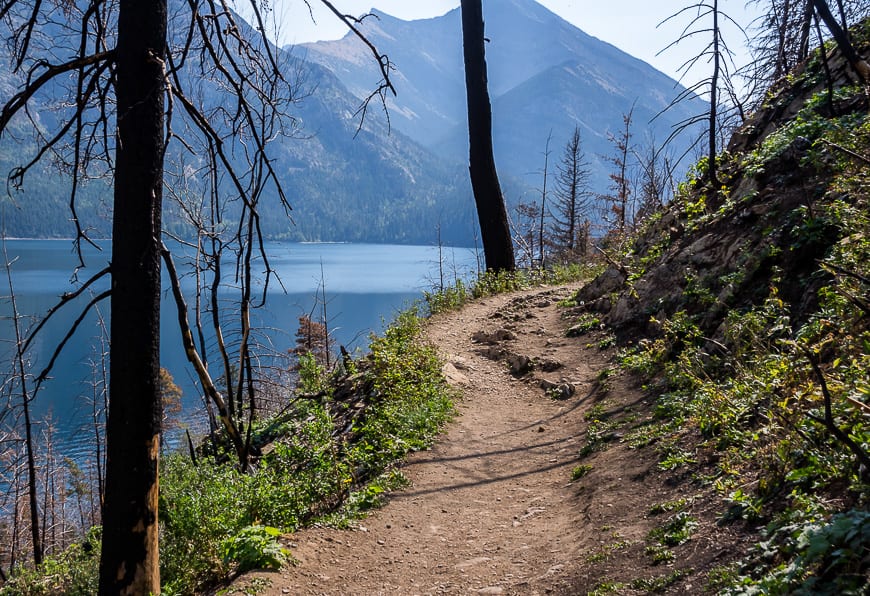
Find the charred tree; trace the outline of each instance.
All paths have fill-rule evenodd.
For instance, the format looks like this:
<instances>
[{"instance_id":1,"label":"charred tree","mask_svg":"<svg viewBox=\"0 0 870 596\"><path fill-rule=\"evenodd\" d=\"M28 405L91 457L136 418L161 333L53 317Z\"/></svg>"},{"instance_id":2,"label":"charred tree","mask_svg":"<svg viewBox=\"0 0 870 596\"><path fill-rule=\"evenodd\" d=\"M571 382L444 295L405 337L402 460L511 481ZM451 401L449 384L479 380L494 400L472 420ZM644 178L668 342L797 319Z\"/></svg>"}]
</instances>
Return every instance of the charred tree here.
<instances>
[{"instance_id":1,"label":"charred tree","mask_svg":"<svg viewBox=\"0 0 870 596\"><path fill-rule=\"evenodd\" d=\"M243 389L253 421L254 397L253 362L248 343L250 309L264 302L271 271L260 226L258 206L265 187L273 188L286 212L291 209L265 148L269 140L288 131L292 118L283 110L296 96L289 90L273 45L267 39L261 2L246 3L258 25L249 29L226 5L214 1L180 3L172 13L178 43L167 42L168 16L166 0L150 2L94 0L88 3L5 0L0 6L0 25L13 55L13 74L19 85L0 106L0 137L29 126L35 147L8 176L8 187L17 190L48 156L68 175L70 214L80 266L85 266L81 243L96 244L76 214L77 194L87 179L110 178L114 181L112 264L64 295L21 344L24 353L47 321L67 305L77 301L99 280L111 274L111 287L89 300L34 383L33 395L49 377L54 362L89 312L101 301L111 297L110 375L100 594L160 594L157 540L158 461L161 421L159 349L159 314L161 267L161 202L164 185L172 187L163 165L170 139L203 159L202 178L221 182L211 185L215 200L228 195L243 205L230 241L236 257L236 280L241 288L242 336L235 395L241 408ZM252 264L265 267L265 279L260 301L252 292ZM40 100L58 108L50 122L40 121L33 107ZM389 91L389 60L374 52L385 79L373 96ZM236 433L241 470L245 470L250 444ZM337 12L327 0L322 0L360 37L354 20ZM221 396L215 392L214 401L220 408ZM224 424L231 436L235 424ZM206 86L218 93L201 93Z\"/></svg>"},{"instance_id":2,"label":"charred tree","mask_svg":"<svg viewBox=\"0 0 870 596\"><path fill-rule=\"evenodd\" d=\"M591 195L589 187L590 171L582 146L579 128L575 126L571 137L564 147L562 158L557 167L554 195L550 208L551 225L550 244L556 253L569 261L578 256L583 257L586 253L590 216L589 212Z\"/></svg>"},{"instance_id":3,"label":"charred tree","mask_svg":"<svg viewBox=\"0 0 870 596\"><path fill-rule=\"evenodd\" d=\"M507 214L498 178L493 154L491 105L488 90L484 27L481 0L461 0L463 44L467 98L470 151L469 156L469 169L478 215L487 270L499 271L516 269Z\"/></svg>"},{"instance_id":4,"label":"charred tree","mask_svg":"<svg viewBox=\"0 0 870 596\"><path fill-rule=\"evenodd\" d=\"M836 42L838 47L854 70L861 78L865 84L870 84L870 64L859 55L850 41L847 32L837 21L825 0L812 0L812 3L817 13L828 29ZM841 16L845 21L845 15L841 6Z\"/></svg>"},{"instance_id":5,"label":"charred tree","mask_svg":"<svg viewBox=\"0 0 870 596\"><path fill-rule=\"evenodd\" d=\"M162 407L160 396L159 327L161 279L161 210L165 132L164 108L167 8L165 0L145 2L121 1L118 16L118 39L115 58L117 114L112 260L110 403L107 421L107 455L100 576L100 595L160 593L158 554L158 464Z\"/></svg>"}]
</instances>

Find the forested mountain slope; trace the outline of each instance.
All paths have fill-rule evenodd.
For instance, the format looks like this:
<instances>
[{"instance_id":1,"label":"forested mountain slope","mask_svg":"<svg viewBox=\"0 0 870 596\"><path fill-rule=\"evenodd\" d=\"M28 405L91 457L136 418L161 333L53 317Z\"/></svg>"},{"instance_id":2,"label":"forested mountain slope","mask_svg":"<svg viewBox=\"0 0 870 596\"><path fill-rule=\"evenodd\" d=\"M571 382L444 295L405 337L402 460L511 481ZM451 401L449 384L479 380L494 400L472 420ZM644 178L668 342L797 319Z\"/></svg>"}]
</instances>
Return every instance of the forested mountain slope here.
<instances>
[{"instance_id":1,"label":"forested mountain slope","mask_svg":"<svg viewBox=\"0 0 870 596\"><path fill-rule=\"evenodd\" d=\"M623 115L634 109L634 135L639 144L654 138L660 145L671 134L673 125L703 111L700 100L682 102L664 111L682 88L674 81L643 62L587 34L533 0L492 0L484 3L488 76L493 105L495 155L501 173L524 180L531 187L539 186L546 140L552 131L553 139L550 149L558 151L566 143L576 124L580 127L586 155L591 165L593 192L605 192L609 184L606 157L614 153L607 134L616 134L623 127ZM390 99L392 126L443 156L457 161L467 154L460 14L458 7L439 18L407 22L376 11L363 21L362 29L394 63L398 96ZM363 98L380 78L376 65L365 62L365 47L350 34L339 41L309 43L298 49L310 60L326 65L357 95ZM674 154L681 155L689 135L676 143Z\"/></svg>"},{"instance_id":2,"label":"forested mountain slope","mask_svg":"<svg viewBox=\"0 0 870 596\"><path fill-rule=\"evenodd\" d=\"M351 35L342 40L274 51L298 100L288 109L294 127L269 142L274 167L293 207L292 224L274 198L262 201L263 231L271 238L297 240L433 243L440 223L442 241L472 245L476 227L467 170L467 137L458 9L436 19L407 22L380 13L364 21L364 31L398 68L393 74L399 97L389 100L389 123L377 100L369 106L362 128L360 106L379 82L378 66L370 51ZM604 156L613 151L607 136L621 127L623 114L632 109L639 143L649 134L661 142L670 134L672 124L699 110L692 102L677 106L650 122L680 91L672 80L638 60L583 33L532 0L510 0L488 8L488 56L494 102L496 152L506 199L513 204L539 184L546 139L552 130L554 151L564 143L576 124L580 126L591 167L593 192L604 192L609 184ZM5 216L7 235L30 237L72 236L68 212L70 164L63 164L62 152L31 171L20 189L10 188ZM94 236L107 236L111 205L109 188L99 181L81 187L78 216ZM32 99L30 111L43 134L69 109L66 90L52 86ZM20 134L6 134L0 143L0 171L8 173L34 156L36 141L22 121ZM56 30L34 33L60 60L76 46L59 24ZM200 167L203 159L176 142L169 148L168 170ZM180 207L167 200L164 217L169 231L184 234ZM22 81L6 68L0 74L1 101L8 101ZM222 92L190 79L206 103L219 104ZM0 46L0 63L11 64L6 44ZM231 188L223 188L229 205L233 203ZM185 34L169 26L173 36Z\"/></svg>"}]
</instances>

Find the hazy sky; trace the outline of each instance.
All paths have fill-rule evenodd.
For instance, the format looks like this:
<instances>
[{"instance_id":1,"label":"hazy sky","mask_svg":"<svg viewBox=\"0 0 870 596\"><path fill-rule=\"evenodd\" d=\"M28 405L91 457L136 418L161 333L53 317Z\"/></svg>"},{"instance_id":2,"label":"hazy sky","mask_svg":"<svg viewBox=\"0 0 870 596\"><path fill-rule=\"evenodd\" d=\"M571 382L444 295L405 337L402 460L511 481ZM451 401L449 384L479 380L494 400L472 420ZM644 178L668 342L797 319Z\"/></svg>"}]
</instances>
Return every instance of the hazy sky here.
<instances>
[{"instance_id":1,"label":"hazy sky","mask_svg":"<svg viewBox=\"0 0 870 596\"><path fill-rule=\"evenodd\" d=\"M689 21L689 15L659 27L656 25L686 4L681 0L537 0L543 5L592 36L608 42L645 61L674 78L678 78L677 70L692 54L693 46L687 42L656 55L676 38ZM337 39L346 33L343 25L316 0L310 0L316 23L312 21L307 8L302 0L287 0L274 3L285 11L282 43L298 43L323 39ZM439 16L459 5L459 0L332 0L335 7L347 14L360 15L375 7L388 14L407 20ZM719 7L740 24L748 24L751 18L744 8L745 0L722 0ZM742 49L744 40L739 32L731 31L726 39L735 53ZM498 3L489 2L490 8Z\"/></svg>"}]
</instances>

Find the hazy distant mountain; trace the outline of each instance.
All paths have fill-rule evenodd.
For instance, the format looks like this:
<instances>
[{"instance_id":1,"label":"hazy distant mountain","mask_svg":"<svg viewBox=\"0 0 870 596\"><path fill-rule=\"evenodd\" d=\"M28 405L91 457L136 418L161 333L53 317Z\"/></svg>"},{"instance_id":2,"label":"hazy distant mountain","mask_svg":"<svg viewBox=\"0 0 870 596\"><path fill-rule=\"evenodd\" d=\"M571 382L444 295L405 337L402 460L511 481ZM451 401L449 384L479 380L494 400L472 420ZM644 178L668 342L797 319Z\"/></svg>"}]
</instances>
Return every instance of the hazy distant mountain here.
<instances>
[{"instance_id":1,"label":"hazy distant mountain","mask_svg":"<svg viewBox=\"0 0 870 596\"><path fill-rule=\"evenodd\" d=\"M301 101L288 109L299 126L294 138L280 137L269 140L270 156L292 207L292 224L273 196L261 202L262 230L272 238L313 241L434 243L440 219L442 239L452 243L470 243L474 233L473 203L464 164L446 160L394 129L391 134L378 107L374 105L363 129L358 131L360 99L350 93L334 74L318 64L305 62L290 52L279 56L288 80L301 82ZM68 207L69 182L47 164L38 166L25 181L24 190L5 198L0 193L7 235L23 237L61 237L73 234ZM98 236L105 236L110 229L111 188L93 183L79 199L79 218ZM23 122L18 134L4 134L0 146L0 171L4 176L19 164L27 162L37 149L28 127ZM63 111L62 89L56 89L33 102L31 113L52 124ZM188 84L197 98L212 106L222 102L221 92L206 82L190 80ZM165 225L174 232L184 234L176 206L168 198L164 201ZM0 103L7 101L20 83L4 68L0 72ZM180 144L173 144L168 154L167 170L178 169L172 164L181 151ZM185 153L185 160L196 168L204 164L203 156ZM0 44L0 63L10 64L5 44ZM180 133L183 129L177 122L173 128Z\"/></svg>"},{"instance_id":2,"label":"hazy distant mountain","mask_svg":"<svg viewBox=\"0 0 870 596\"><path fill-rule=\"evenodd\" d=\"M596 184L607 186L607 167L599 157L612 152L606 133L621 129L623 115L634 106L634 139L641 142L648 132L660 142L670 135L672 125L703 109L697 105L681 104L650 122L680 92L675 81L645 63L604 42L590 36L533 0L484 0L490 92L493 103L496 157L500 172L534 183L543 165L543 154L547 137L553 131L552 158L556 158L576 123L580 126L588 158L593 162ZM398 96L390 102L392 126L449 159L464 160L467 149L460 13L458 8L439 18L406 22L374 10L361 29L395 65ZM330 68L355 95L364 96L380 78L375 64L365 58L365 47L350 34L341 40L306 44L307 58Z\"/></svg>"},{"instance_id":3,"label":"hazy distant mountain","mask_svg":"<svg viewBox=\"0 0 870 596\"><path fill-rule=\"evenodd\" d=\"M275 201L261 212L264 231L272 238L303 240L434 243L439 222L444 241L470 244L477 225L467 170L467 142L460 16L458 9L438 18L408 22L380 13L364 21L363 31L398 67L393 79L400 95L390 102L390 126L375 105L360 132L355 112L381 78L369 50L351 35L334 42L322 42L281 52L290 80L300 77L309 94L290 110L301 126L299 137L270 139L272 162L292 203L295 226L289 223ZM552 161L556 160L575 123L580 123L599 190L607 186L607 169L598 156L612 152L605 136L621 126L623 114L635 103L635 138L639 139L648 120L663 108L677 92L673 81L640 61L589 36L531 0L488 0L485 4L491 93L493 97L497 159L505 197L514 202L538 183L546 137L553 130ZM7 236L69 236L72 232L66 205L68 182L40 166L3 212ZM111 189L93 182L80 197L80 217L84 225L105 234L109 228ZM4 174L34 153L36 145L17 132L0 141L0 169ZM67 105L57 95L32 104L30 112L50 130ZM686 105L657 119L652 129L660 140L670 134L670 124L687 116ZM0 68L0 102L7 101L20 83ZM166 201L166 225L178 233L183 231L171 201ZM217 90L206 87L196 91L210 102L221 101ZM10 64L6 44L0 44L0 63Z\"/></svg>"}]
</instances>

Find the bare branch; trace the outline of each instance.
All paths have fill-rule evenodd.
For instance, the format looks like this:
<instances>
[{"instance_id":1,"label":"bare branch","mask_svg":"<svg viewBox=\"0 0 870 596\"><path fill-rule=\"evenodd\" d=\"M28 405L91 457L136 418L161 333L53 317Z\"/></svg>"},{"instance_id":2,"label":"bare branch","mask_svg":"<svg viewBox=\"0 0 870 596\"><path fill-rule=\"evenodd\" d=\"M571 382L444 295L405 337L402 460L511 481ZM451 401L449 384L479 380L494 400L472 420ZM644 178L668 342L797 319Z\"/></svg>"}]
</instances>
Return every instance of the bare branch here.
<instances>
[{"instance_id":1,"label":"bare branch","mask_svg":"<svg viewBox=\"0 0 870 596\"><path fill-rule=\"evenodd\" d=\"M108 51L81 58L77 58L62 64L53 65L41 60L34 69L39 68L45 68L44 72L34 80L30 80L33 70L29 75L27 84L24 89L12 97L4 106L0 114L0 134L5 129L12 117L22 109L33 96L46 84L62 74L90 65L113 60L114 51Z\"/></svg>"},{"instance_id":2,"label":"bare branch","mask_svg":"<svg viewBox=\"0 0 870 596\"><path fill-rule=\"evenodd\" d=\"M59 357L68 341L70 340L92 307L111 295L111 290L106 290L92 299L85 307L77 318L70 327L64 337L57 345L48 364L36 378L36 386L35 390L37 393L42 384L48 377L58 357Z\"/></svg>"},{"instance_id":3,"label":"bare branch","mask_svg":"<svg viewBox=\"0 0 870 596\"><path fill-rule=\"evenodd\" d=\"M64 294L60 297L60 301L50 309L37 325L28 335L23 344L22 351L26 352L37 335L47 322L64 306L78 297L87 290L92 285L100 279L111 272L110 267L106 267L86 281L80 288L73 292Z\"/></svg>"}]
</instances>

